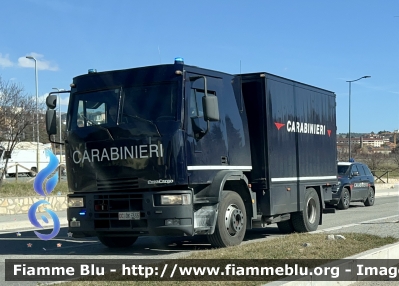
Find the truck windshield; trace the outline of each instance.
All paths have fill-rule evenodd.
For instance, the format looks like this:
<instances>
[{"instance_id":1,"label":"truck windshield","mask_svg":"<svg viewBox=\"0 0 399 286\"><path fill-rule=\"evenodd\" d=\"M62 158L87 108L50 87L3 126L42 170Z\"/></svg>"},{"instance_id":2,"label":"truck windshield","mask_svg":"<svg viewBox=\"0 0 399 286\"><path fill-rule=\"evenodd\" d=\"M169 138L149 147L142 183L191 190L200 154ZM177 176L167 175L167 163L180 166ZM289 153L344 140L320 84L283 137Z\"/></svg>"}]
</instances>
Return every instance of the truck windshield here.
<instances>
[{"instance_id":1,"label":"truck windshield","mask_svg":"<svg viewBox=\"0 0 399 286\"><path fill-rule=\"evenodd\" d=\"M157 84L128 87L85 93L75 95L73 104L74 108L71 124L72 129L96 125L114 126L119 122L120 124L133 122L137 120L145 121L149 122L160 121L176 120L177 112L177 83L169 83L157 83Z\"/></svg>"}]
</instances>

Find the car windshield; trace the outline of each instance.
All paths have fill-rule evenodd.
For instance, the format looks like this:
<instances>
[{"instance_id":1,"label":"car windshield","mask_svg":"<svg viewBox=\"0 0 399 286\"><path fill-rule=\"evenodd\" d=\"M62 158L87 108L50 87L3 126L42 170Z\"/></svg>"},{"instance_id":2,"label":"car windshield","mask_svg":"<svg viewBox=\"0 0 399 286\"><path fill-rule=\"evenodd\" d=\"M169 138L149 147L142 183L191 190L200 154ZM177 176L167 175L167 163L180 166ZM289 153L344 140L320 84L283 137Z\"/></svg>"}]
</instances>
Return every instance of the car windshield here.
<instances>
[{"instance_id":1,"label":"car windshield","mask_svg":"<svg viewBox=\"0 0 399 286\"><path fill-rule=\"evenodd\" d=\"M347 172L349 168L349 165L338 165L337 167L338 175L345 175Z\"/></svg>"},{"instance_id":2,"label":"car windshield","mask_svg":"<svg viewBox=\"0 0 399 286\"><path fill-rule=\"evenodd\" d=\"M128 123L133 120L134 121L140 120L144 122L162 121L176 120L177 112L177 83L156 83L158 84L136 86L134 87L121 88L78 94L74 96L75 100L72 103L74 109L71 124L72 129L96 125L116 126L118 119L120 123Z\"/></svg>"}]
</instances>

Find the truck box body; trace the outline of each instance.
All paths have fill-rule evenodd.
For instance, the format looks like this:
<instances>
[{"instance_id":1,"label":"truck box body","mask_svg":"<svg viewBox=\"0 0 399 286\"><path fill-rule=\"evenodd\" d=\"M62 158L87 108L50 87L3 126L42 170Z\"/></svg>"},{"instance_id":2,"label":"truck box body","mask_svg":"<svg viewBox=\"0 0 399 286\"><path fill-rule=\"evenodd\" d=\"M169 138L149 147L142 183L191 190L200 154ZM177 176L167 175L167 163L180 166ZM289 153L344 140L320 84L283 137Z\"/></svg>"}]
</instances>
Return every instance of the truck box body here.
<instances>
[{"instance_id":1,"label":"truck box body","mask_svg":"<svg viewBox=\"0 0 399 286\"><path fill-rule=\"evenodd\" d=\"M336 184L336 129L335 106L335 94L329 91L266 73L257 73L242 75L242 87L244 100L247 113L251 147L252 166L251 181L255 190L266 190L266 195L262 196L257 192L262 213L268 215L294 211L298 209L298 202L303 201L303 192L299 192L300 187L310 183L317 185ZM331 199L331 193L325 193L324 201Z\"/></svg>"}]
</instances>

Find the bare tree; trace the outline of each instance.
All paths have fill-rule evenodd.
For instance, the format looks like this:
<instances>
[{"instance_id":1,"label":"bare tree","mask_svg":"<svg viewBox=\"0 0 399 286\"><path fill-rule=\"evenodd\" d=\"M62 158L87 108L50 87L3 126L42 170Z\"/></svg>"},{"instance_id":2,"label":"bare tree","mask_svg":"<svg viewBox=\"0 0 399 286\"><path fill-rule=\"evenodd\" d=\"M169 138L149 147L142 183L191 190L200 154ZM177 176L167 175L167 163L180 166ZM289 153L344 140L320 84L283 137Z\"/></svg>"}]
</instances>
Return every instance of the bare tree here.
<instances>
[{"instance_id":1,"label":"bare tree","mask_svg":"<svg viewBox=\"0 0 399 286\"><path fill-rule=\"evenodd\" d=\"M34 98L26 94L23 87L15 83L3 80L0 75L0 138L4 143L3 147L11 154L18 142L22 140L33 139L33 126L35 110L36 107ZM6 158L2 169L1 171L0 186L6 173L8 162L8 158ZM31 139L26 135L32 134Z\"/></svg>"},{"instance_id":2,"label":"bare tree","mask_svg":"<svg viewBox=\"0 0 399 286\"><path fill-rule=\"evenodd\" d=\"M396 166L399 168L399 145L397 146L392 150L391 157Z\"/></svg>"},{"instance_id":3,"label":"bare tree","mask_svg":"<svg viewBox=\"0 0 399 286\"><path fill-rule=\"evenodd\" d=\"M379 169L384 161L387 160L387 156L384 155L380 153L372 153L370 154L369 154L365 157L364 162L365 163L368 165L371 170L375 170L374 171Z\"/></svg>"}]
</instances>

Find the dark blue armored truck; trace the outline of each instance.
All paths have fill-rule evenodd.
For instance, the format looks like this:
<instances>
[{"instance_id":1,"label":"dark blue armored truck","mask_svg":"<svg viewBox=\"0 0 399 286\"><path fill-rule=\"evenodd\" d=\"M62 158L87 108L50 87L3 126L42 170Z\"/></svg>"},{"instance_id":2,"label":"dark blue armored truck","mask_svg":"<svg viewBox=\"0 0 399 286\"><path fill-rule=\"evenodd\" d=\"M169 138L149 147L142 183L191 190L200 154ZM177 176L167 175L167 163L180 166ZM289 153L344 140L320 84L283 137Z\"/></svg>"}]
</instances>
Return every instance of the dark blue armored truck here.
<instances>
[{"instance_id":1,"label":"dark blue armored truck","mask_svg":"<svg viewBox=\"0 0 399 286\"><path fill-rule=\"evenodd\" d=\"M103 72L91 71L72 80L67 117L67 129L63 143L65 147L69 189L67 213L70 231L74 237L96 236L107 247L126 247L132 245L139 236L188 235L207 235L212 246L221 247L241 244L247 230L275 223L284 233L314 231L322 221L322 214L332 211L324 206L332 197L332 186L337 184L335 93L263 72L234 75L187 65L179 58L172 64ZM50 93L47 102L46 126L49 137L56 133L56 95Z\"/></svg>"}]
</instances>

